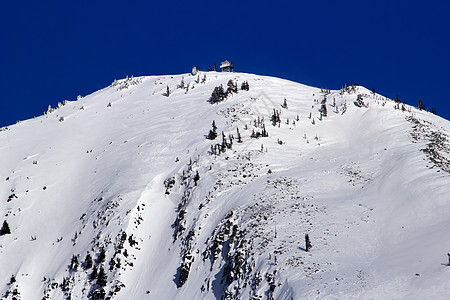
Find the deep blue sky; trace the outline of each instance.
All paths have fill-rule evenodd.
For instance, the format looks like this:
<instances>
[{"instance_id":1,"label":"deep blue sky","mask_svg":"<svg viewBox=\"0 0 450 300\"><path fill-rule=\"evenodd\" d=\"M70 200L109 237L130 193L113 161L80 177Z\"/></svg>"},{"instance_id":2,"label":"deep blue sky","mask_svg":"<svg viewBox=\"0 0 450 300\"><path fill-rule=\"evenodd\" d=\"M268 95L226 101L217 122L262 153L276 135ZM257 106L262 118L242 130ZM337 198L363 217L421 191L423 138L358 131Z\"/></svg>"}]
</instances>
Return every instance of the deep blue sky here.
<instances>
[{"instance_id":1,"label":"deep blue sky","mask_svg":"<svg viewBox=\"0 0 450 300\"><path fill-rule=\"evenodd\" d=\"M57 102L76 99L77 94L85 95L107 86L114 80L130 75L134 76L185 73L195 65L205 70L214 63L229 59L235 63L236 71L281 77L313 86L337 89L348 83L358 83L389 97L399 96L405 102L415 105L420 97L427 107L435 107L438 115L450 120L450 97L448 91L450 80L450 1L383 1L230 1L223 2L213 1L26 1L4 1L0 10L0 86L1 92L0 127L42 114L48 105L56 106Z\"/></svg>"}]
</instances>

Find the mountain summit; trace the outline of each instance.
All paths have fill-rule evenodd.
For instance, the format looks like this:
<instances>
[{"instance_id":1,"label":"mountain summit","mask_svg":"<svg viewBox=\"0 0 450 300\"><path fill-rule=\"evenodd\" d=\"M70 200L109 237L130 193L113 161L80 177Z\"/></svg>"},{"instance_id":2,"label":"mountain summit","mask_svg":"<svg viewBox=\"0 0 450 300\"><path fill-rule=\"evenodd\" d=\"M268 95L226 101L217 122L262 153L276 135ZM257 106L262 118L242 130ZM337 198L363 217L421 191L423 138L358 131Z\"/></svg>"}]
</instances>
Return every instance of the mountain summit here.
<instances>
[{"instance_id":1,"label":"mountain summit","mask_svg":"<svg viewBox=\"0 0 450 300\"><path fill-rule=\"evenodd\" d=\"M2 230L0 236L0 291L2 299L383 299L416 299L425 297L448 299L450 292L448 258L450 217L450 123L440 117L382 96L361 86L347 86L340 90L314 88L281 79L240 73L199 72L195 75L133 77L114 81L109 87L74 101L66 101L42 116L0 129L0 205Z\"/></svg>"}]
</instances>

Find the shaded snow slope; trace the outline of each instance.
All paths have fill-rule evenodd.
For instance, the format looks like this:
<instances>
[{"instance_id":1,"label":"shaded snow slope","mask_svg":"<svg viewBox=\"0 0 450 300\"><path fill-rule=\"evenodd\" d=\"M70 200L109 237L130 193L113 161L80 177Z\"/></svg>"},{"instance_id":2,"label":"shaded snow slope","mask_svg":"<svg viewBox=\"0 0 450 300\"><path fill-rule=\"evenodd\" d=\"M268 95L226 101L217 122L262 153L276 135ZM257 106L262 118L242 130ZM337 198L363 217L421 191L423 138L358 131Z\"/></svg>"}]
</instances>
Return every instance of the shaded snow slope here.
<instances>
[{"instance_id":1,"label":"shaded snow slope","mask_svg":"<svg viewBox=\"0 0 450 300\"><path fill-rule=\"evenodd\" d=\"M79 299L94 298L131 299L365 299L417 299L426 296L444 300L450 296L448 278L450 271L446 254L450 249L446 231L450 226L450 125L448 121L355 86L336 91L327 91L275 78L238 73L201 72L197 77L190 74L129 78L113 82L111 86L76 101L70 101L42 116L0 130L0 222L7 221L12 233L0 236L0 291L3 299ZM221 85L228 95L221 102L210 104L213 89ZM107 278L105 287L93 272L104 269ZM217 127L217 138L206 139L214 121ZM305 251L304 235L309 234L313 248ZM87 253L93 258L92 266L85 260ZM241 89L242 82L248 82L249 90Z\"/></svg>"}]
</instances>

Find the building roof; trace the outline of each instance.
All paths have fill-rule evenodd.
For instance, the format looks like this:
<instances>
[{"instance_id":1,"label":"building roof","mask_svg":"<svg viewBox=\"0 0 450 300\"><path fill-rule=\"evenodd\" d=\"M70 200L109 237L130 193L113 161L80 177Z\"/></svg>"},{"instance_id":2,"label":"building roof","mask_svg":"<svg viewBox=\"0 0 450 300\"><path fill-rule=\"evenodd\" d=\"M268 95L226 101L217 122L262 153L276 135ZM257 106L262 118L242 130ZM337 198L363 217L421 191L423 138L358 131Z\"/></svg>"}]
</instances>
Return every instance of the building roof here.
<instances>
[{"instance_id":1,"label":"building roof","mask_svg":"<svg viewBox=\"0 0 450 300\"><path fill-rule=\"evenodd\" d=\"M233 65L231 61L225 60L227 61L222 62L220 66L220 68L233 67Z\"/></svg>"}]
</instances>

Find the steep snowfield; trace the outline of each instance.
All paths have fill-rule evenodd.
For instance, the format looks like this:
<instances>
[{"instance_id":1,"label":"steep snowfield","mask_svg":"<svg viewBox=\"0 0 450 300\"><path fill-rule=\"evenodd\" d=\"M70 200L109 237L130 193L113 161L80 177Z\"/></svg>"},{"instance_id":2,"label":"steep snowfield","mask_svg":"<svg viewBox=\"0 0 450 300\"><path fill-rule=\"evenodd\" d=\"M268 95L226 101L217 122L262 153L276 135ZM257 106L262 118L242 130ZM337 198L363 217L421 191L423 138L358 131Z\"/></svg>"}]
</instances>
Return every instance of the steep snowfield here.
<instances>
[{"instance_id":1,"label":"steep snowfield","mask_svg":"<svg viewBox=\"0 0 450 300\"><path fill-rule=\"evenodd\" d=\"M448 257L450 246L447 230L450 226L450 122L434 115L395 102L361 87L351 87L338 91L326 91L280 79L239 73L201 72L198 76L184 75L128 78L114 82L111 86L75 101L70 101L45 115L0 130L0 222L7 221L12 233L0 236L0 291L2 299L79 299L111 297L115 299L391 299L448 299L450 295ZM213 89L222 84L225 90L231 78L239 91L230 93L223 102L213 104L209 102ZM96 278L90 279L93 268L84 263L88 251L98 271L102 265L107 276L107 285L102 289ZM217 139L206 139L214 120L217 127ZM251 138L252 131L261 133L265 126L268 137ZM305 252L305 233L311 238L312 250ZM324 97L328 116L319 117ZM250 90L240 90L242 82L248 82ZM223 131L227 144L221 149ZM270 121L275 111L280 120ZM237 128L242 136L242 143L238 143ZM182 79L189 89L180 87ZM102 248L106 259L99 258ZM75 254L79 263L71 263Z\"/></svg>"}]
</instances>

